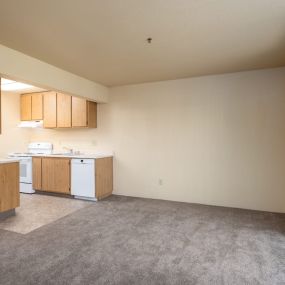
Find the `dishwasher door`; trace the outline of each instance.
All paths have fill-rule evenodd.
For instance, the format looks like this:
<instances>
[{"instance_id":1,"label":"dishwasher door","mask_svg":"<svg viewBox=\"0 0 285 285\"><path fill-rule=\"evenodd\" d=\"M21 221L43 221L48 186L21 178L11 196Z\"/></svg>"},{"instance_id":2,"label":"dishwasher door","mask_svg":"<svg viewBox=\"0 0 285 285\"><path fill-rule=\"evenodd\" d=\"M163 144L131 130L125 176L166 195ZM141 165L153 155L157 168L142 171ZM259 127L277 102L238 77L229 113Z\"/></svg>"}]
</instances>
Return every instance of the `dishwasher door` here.
<instances>
[{"instance_id":1,"label":"dishwasher door","mask_svg":"<svg viewBox=\"0 0 285 285\"><path fill-rule=\"evenodd\" d=\"M78 198L92 200L96 200L95 189L95 160L93 159L72 159L71 164L71 194L75 196L75 198Z\"/></svg>"}]
</instances>

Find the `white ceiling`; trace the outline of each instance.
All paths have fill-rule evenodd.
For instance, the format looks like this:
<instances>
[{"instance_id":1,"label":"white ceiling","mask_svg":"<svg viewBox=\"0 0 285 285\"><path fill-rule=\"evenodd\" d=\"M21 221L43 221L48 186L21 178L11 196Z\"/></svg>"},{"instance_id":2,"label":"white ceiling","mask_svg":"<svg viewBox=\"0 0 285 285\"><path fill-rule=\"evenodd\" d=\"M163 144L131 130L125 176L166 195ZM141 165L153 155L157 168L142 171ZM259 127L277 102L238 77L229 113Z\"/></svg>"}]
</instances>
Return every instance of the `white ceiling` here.
<instances>
[{"instance_id":1,"label":"white ceiling","mask_svg":"<svg viewBox=\"0 0 285 285\"><path fill-rule=\"evenodd\" d=\"M15 81L10 79L2 78L1 79L1 91L7 93L20 94L29 93L46 91L46 90L35 86L20 82Z\"/></svg>"},{"instance_id":2,"label":"white ceiling","mask_svg":"<svg viewBox=\"0 0 285 285\"><path fill-rule=\"evenodd\" d=\"M285 0L279 0L88 0L27 0L23 1L13 0L0 0L0 43L91 80L110 86L172 79L262 68L285 66ZM148 37L153 37L152 45L145 42Z\"/></svg>"}]
</instances>

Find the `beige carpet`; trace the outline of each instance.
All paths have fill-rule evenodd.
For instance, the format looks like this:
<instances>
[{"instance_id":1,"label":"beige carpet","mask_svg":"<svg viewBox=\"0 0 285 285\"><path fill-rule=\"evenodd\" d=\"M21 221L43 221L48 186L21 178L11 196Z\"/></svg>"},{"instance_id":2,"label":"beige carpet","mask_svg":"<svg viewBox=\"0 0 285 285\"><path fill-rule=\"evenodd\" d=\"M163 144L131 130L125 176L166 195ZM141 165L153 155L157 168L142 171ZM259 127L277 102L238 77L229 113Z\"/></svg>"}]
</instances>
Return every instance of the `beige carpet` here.
<instances>
[{"instance_id":1,"label":"beige carpet","mask_svg":"<svg viewBox=\"0 0 285 285\"><path fill-rule=\"evenodd\" d=\"M4 220L0 221L0 229L16 232L17 233L26 234L36 229L55 221L80 209L86 207L90 206L92 202L85 201L60 197L50 196L35 194L21 194L20 201L20 207L16 209L16 215L8 218Z\"/></svg>"},{"instance_id":2,"label":"beige carpet","mask_svg":"<svg viewBox=\"0 0 285 285\"><path fill-rule=\"evenodd\" d=\"M0 284L11 285L112 285L175 285L285 285L285 214L279 214L163 201L113 196L112 197L76 211L56 221L24 235L0 229Z\"/></svg>"}]
</instances>

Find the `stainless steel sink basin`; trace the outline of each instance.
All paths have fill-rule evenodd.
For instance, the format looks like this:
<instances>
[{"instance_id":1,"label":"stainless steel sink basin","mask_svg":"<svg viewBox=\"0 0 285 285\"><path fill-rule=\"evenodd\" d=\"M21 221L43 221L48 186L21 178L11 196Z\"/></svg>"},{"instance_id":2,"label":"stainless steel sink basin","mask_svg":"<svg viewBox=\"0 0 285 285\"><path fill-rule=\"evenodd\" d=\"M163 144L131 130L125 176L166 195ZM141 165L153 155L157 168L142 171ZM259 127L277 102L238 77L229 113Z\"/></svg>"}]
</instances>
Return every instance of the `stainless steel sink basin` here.
<instances>
[{"instance_id":1,"label":"stainless steel sink basin","mask_svg":"<svg viewBox=\"0 0 285 285\"><path fill-rule=\"evenodd\" d=\"M54 153L50 155L63 156L73 156L76 154L70 153Z\"/></svg>"}]
</instances>

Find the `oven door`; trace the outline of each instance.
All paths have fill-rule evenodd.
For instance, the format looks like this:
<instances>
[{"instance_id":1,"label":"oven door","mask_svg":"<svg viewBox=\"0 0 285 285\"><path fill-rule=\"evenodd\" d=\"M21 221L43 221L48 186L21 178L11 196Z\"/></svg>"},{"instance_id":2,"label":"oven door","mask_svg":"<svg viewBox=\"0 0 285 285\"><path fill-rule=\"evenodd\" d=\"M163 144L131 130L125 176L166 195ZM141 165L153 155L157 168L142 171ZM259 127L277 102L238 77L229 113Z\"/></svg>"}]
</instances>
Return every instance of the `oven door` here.
<instances>
[{"instance_id":1,"label":"oven door","mask_svg":"<svg viewBox=\"0 0 285 285\"><path fill-rule=\"evenodd\" d=\"M24 183L31 184L32 182L32 158L21 158L20 163L20 183Z\"/></svg>"}]
</instances>

